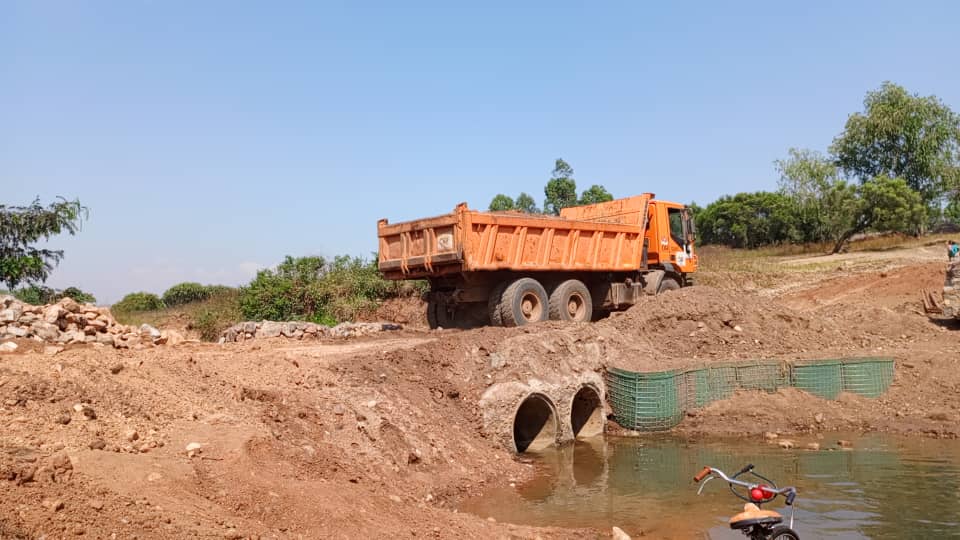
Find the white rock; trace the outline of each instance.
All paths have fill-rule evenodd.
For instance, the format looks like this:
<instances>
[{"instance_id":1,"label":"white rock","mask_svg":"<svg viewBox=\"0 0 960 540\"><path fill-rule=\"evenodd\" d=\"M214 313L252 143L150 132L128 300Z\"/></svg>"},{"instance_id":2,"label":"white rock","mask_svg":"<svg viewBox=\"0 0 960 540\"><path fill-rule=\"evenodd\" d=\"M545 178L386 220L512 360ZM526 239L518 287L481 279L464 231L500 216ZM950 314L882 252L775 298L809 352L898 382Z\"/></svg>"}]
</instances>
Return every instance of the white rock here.
<instances>
[{"instance_id":1,"label":"white rock","mask_svg":"<svg viewBox=\"0 0 960 540\"><path fill-rule=\"evenodd\" d=\"M0 352L12 352L16 351L18 347L16 343L12 342L7 342L0 344Z\"/></svg>"},{"instance_id":2,"label":"white rock","mask_svg":"<svg viewBox=\"0 0 960 540\"><path fill-rule=\"evenodd\" d=\"M200 450L203 446L204 445L198 442L192 442L187 444L185 449L189 452L194 451Z\"/></svg>"},{"instance_id":3,"label":"white rock","mask_svg":"<svg viewBox=\"0 0 960 540\"><path fill-rule=\"evenodd\" d=\"M631 537L618 527L614 526L612 529L612 540L631 540Z\"/></svg>"}]
</instances>

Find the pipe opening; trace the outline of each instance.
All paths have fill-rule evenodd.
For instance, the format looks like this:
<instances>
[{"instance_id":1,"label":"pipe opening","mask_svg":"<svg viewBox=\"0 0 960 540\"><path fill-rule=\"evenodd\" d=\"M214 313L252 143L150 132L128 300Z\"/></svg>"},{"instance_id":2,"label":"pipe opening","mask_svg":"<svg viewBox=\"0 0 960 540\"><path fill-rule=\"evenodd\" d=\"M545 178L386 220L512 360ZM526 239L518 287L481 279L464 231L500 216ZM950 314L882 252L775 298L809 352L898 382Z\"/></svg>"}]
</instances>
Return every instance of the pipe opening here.
<instances>
[{"instance_id":1,"label":"pipe opening","mask_svg":"<svg viewBox=\"0 0 960 540\"><path fill-rule=\"evenodd\" d=\"M537 393L527 396L516 411L513 426L514 443L518 453L540 451L556 443L558 431L558 424L556 410L554 406L546 396Z\"/></svg>"},{"instance_id":2,"label":"pipe opening","mask_svg":"<svg viewBox=\"0 0 960 540\"><path fill-rule=\"evenodd\" d=\"M598 392L591 386L583 386L574 396L571 408L571 427L574 438L592 437L603 433L604 422L600 397Z\"/></svg>"}]
</instances>

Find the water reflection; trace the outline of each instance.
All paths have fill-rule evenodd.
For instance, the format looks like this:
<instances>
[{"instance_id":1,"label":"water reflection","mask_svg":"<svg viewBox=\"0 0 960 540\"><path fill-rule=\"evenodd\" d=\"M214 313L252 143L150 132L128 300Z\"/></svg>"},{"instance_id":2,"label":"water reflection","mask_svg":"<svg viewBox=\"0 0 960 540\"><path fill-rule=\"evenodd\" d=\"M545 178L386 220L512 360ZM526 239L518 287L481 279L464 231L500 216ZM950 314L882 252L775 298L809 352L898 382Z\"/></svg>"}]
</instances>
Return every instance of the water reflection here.
<instances>
[{"instance_id":1,"label":"water reflection","mask_svg":"<svg viewBox=\"0 0 960 540\"><path fill-rule=\"evenodd\" d=\"M464 510L510 522L572 527L589 526L606 529L615 524L630 532L666 538L744 538L737 532L729 530L725 522L743 504L716 480L698 498L690 478L706 464L733 472L748 462L780 484L792 484L799 488L795 527L804 538L918 538L960 535L960 442L867 435L855 439L853 450L788 451L756 441L688 441L666 437L645 437L641 439L591 439L542 454L538 459L540 473L535 480L517 489L499 489L463 505ZM820 441L824 448L835 446L836 436ZM787 514L778 502L773 508Z\"/></svg>"}]
</instances>

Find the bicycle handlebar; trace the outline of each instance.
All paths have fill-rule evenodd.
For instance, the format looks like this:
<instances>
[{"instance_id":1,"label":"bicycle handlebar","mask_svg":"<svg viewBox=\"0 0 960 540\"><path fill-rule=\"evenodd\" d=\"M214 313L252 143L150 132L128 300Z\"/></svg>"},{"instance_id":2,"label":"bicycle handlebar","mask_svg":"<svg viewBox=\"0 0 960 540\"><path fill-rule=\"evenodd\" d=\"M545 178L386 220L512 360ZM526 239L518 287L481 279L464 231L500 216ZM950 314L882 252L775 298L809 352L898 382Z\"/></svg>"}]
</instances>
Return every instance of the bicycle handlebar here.
<instances>
[{"instance_id":1,"label":"bicycle handlebar","mask_svg":"<svg viewBox=\"0 0 960 540\"><path fill-rule=\"evenodd\" d=\"M757 487L761 487L760 484L751 483L736 479L737 476L750 471L754 468L752 464L749 464L732 477L728 476L721 470L707 466L693 478L695 482L699 482L708 476L717 477L729 483L727 484L740 486L750 490ZM785 501L787 505L792 505L797 493L795 488L791 486L779 488L763 485L762 487L763 491L776 495L781 495L785 496Z\"/></svg>"}]
</instances>

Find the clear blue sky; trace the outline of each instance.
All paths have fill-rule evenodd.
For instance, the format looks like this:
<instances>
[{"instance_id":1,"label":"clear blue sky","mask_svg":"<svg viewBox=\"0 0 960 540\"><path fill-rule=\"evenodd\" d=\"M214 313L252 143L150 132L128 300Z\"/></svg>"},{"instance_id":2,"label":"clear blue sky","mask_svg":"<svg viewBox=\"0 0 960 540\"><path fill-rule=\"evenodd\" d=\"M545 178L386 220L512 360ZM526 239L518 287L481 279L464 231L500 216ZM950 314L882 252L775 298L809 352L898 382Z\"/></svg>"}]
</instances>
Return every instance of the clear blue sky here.
<instances>
[{"instance_id":1,"label":"clear blue sky","mask_svg":"<svg viewBox=\"0 0 960 540\"><path fill-rule=\"evenodd\" d=\"M705 204L725 193L775 188L773 162L793 146L824 150L868 92L888 79L960 110L960 2L757 2L753 3L535 2L146 2L31 1L0 2L0 186L5 204L78 197L92 211L79 236L51 241L67 255L48 283L58 287L77 285L108 303L133 290L161 291L180 280L239 284L258 267L274 265L286 254L368 254L376 249L375 221L384 216L394 221L447 212L462 200L483 208L495 194L527 191L539 199L555 158L564 157L574 168L580 189L599 182L619 197L653 190L660 198Z\"/></svg>"}]
</instances>

